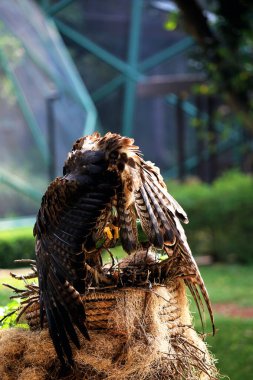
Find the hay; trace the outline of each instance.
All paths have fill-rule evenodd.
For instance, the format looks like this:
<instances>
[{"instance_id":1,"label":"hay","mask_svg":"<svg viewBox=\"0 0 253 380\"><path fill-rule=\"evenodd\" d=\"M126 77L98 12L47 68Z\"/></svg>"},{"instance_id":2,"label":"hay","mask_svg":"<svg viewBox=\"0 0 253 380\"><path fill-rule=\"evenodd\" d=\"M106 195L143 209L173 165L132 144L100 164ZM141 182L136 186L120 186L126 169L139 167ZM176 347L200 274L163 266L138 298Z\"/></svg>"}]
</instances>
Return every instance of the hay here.
<instances>
[{"instance_id":1,"label":"hay","mask_svg":"<svg viewBox=\"0 0 253 380\"><path fill-rule=\"evenodd\" d=\"M33 380L67 379L94 380L105 379L116 380L129 380L133 379L148 380L154 379L165 380L194 380L217 379L218 375L212 358L205 344L191 326L191 320L183 280L177 279L172 282L168 282L166 286L154 285L151 289L133 288L91 292L85 298L88 325L91 337L90 342L80 336L82 350L73 349L76 366L70 373L66 374L61 373L53 345L47 331L31 331L14 328L0 331L0 378L4 380L24 379ZM36 311L32 310L34 316L33 322L36 327Z\"/></svg>"}]
</instances>

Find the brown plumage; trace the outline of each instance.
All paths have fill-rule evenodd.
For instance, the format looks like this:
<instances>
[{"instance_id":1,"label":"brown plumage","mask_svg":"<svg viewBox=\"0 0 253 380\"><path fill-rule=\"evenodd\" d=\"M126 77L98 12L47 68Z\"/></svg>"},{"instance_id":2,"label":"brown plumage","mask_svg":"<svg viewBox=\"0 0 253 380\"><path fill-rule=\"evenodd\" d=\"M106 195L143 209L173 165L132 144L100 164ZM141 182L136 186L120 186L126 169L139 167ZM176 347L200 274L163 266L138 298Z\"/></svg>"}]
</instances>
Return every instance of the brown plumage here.
<instances>
[{"instance_id":1,"label":"brown plumage","mask_svg":"<svg viewBox=\"0 0 253 380\"><path fill-rule=\"evenodd\" d=\"M138 217L143 230L147 236L150 245L166 251L169 258L161 267L159 277L163 279L179 277L184 279L200 310L202 306L199 289L206 303L213 323L212 310L204 284L188 245L180 221L188 222L185 212L167 191L166 186L157 168L151 162L145 162L133 140L116 134L108 133L102 138L97 132L92 135L84 137L76 141L68 157L63 170L63 176L55 179L49 186L43 198L34 229L36 240L36 262L39 280L41 326L43 322L45 314L50 332L57 354L63 365L66 363L73 364L72 353L69 341L80 347L76 329L77 327L88 340L89 336L85 323L85 310L81 297L87 290L87 285L91 278L86 268L92 268L102 274L100 252L98 241L103 238L104 228L112 222L119 227L121 243L127 253L135 252L139 246L136 222Z\"/></svg>"}]
</instances>

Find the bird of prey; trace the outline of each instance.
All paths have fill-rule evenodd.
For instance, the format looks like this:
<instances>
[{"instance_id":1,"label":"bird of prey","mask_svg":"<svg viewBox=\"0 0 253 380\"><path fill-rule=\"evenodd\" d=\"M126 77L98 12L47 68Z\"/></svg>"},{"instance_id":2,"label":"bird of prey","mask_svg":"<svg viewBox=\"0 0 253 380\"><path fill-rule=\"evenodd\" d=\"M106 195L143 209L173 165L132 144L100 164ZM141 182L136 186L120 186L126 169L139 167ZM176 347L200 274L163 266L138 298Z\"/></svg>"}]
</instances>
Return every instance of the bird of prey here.
<instances>
[{"instance_id":1,"label":"bird of prey","mask_svg":"<svg viewBox=\"0 0 253 380\"><path fill-rule=\"evenodd\" d=\"M80 348L77 330L90 340L85 321L85 307L81 298L87 290L87 268L92 268L101 273L101 249L98 249L98 243L104 235L104 230L111 224L117 226L121 243L126 253L136 252L139 246L136 223L137 217L148 240L149 246L166 251L171 263L169 267L174 276L183 278L188 286L197 304L201 303L200 294L204 297L213 324L212 311L208 295L202 279L187 242L185 234L180 222L188 223L186 213L168 192L158 168L150 162L144 161L138 147L134 145L134 140L117 134L109 133L102 136L97 132L77 140L68 156L63 169L63 176L56 178L49 186L43 197L34 228L36 256L36 263L39 280L40 314L41 326L46 315L51 337L58 356L63 365L74 365L70 341Z\"/></svg>"}]
</instances>

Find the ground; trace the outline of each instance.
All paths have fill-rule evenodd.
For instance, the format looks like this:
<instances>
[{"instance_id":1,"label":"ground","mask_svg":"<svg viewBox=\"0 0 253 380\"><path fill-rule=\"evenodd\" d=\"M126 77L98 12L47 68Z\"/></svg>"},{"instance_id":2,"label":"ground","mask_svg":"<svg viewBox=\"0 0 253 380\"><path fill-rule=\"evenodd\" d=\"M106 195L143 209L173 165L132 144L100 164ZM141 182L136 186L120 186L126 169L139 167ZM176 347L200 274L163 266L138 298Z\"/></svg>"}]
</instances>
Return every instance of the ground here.
<instances>
[{"instance_id":1,"label":"ground","mask_svg":"<svg viewBox=\"0 0 253 380\"><path fill-rule=\"evenodd\" d=\"M214 314L218 314L230 317L249 318L253 318L253 307L244 307L237 305L239 304L231 303L218 303L213 305L214 313Z\"/></svg>"}]
</instances>

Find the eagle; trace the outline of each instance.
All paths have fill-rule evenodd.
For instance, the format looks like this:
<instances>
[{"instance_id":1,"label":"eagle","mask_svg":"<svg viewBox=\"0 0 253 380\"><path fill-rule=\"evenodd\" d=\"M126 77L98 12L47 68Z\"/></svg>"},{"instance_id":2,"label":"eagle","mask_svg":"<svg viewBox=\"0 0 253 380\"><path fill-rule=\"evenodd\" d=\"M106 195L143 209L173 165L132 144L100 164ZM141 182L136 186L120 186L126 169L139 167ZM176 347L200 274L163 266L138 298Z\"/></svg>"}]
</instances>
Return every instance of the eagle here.
<instances>
[{"instance_id":1,"label":"eagle","mask_svg":"<svg viewBox=\"0 0 253 380\"><path fill-rule=\"evenodd\" d=\"M147 238L147 245L153 249L162 250L167 256L168 265L162 276L182 277L190 290L198 306L203 306L200 295L201 293L206 304L214 328L212 309L204 283L190 249L181 222L188 223L187 214L169 193L158 168L153 163L144 160L140 151L133 139L109 132L102 136L97 132L76 140L63 168L63 175L57 178L50 184L43 197L34 228L36 259L36 264L39 282L40 323L42 327L46 317L50 335L62 366L74 366L71 343L80 348L78 330L85 338L90 339L86 324L85 305L81 298L88 292L89 267L98 274L102 272L101 248L106 229L111 226L117 228L121 245L128 254L136 254L142 243L138 241L137 218Z\"/></svg>"}]
</instances>

